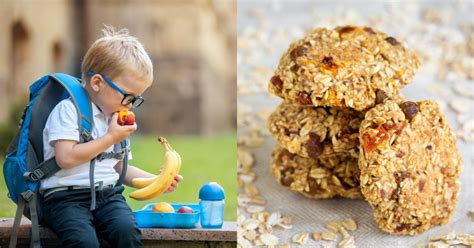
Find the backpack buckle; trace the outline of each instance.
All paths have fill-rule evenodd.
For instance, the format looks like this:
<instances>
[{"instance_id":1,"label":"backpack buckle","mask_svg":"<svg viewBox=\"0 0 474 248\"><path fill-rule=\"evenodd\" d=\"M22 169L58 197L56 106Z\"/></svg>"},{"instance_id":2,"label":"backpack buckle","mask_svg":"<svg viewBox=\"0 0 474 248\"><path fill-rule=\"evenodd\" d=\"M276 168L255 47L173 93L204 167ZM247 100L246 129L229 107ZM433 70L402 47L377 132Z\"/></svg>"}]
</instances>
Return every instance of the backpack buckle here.
<instances>
[{"instance_id":1,"label":"backpack buckle","mask_svg":"<svg viewBox=\"0 0 474 248\"><path fill-rule=\"evenodd\" d=\"M34 182L39 180L45 176L45 173L39 169L36 169L31 172L25 172L23 176L29 181Z\"/></svg>"},{"instance_id":2,"label":"backpack buckle","mask_svg":"<svg viewBox=\"0 0 474 248\"><path fill-rule=\"evenodd\" d=\"M33 199L34 193L30 190L28 190L20 194L21 196L25 201L29 202Z\"/></svg>"},{"instance_id":3,"label":"backpack buckle","mask_svg":"<svg viewBox=\"0 0 474 248\"><path fill-rule=\"evenodd\" d=\"M106 159L106 153L102 152L104 153L99 153L101 154L97 155L96 159L97 161L101 161L105 159Z\"/></svg>"},{"instance_id":4,"label":"backpack buckle","mask_svg":"<svg viewBox=\"0 0 474 248\"><path fill-rule=\"evenodd\" d=\"M90 133L85 129L84 129L82 133L81 134L81 135L85 142L89 142L89 141L93 140L93 139Z\"/></svg>"},{"instance_id":5,"label":"backpack buckle","mask_svg":"<svg viewBox=\"0 0 474 248\"><path fill-rule=\"evenodd\" d=\"M123 160L125 156L125 153L123 152L115 153L117 152L102 152L104 153L100 153L96 158L96 160L101 161L105 160L106 159L112 159Z\"/></svg>"},{"instance_id":6,"label":"backpack buckle","mask_svg":"<svg viewBox=\"0 0 474 248\"><path fill-rule=\"evenodd\" d=\"M119 160L123 160L125 156L125 152L120 152L122 153L116 153L114 157L114 158Z\"/></svg>"}]
</instances>

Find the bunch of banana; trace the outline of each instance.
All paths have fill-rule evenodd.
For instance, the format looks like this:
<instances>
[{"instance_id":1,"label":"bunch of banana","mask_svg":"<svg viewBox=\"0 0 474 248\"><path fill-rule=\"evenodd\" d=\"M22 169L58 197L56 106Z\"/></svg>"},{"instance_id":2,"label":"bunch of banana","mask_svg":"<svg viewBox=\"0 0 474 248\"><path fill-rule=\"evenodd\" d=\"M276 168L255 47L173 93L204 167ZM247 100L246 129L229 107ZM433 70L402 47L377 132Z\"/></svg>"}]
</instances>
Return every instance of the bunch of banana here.
<instances>
[{"instance_id":1,"label":"bunch of banana","mask_svg":"<svg viewBox=\"0 0 474 248\"><path fill-rule=\"evenodd\" d=\"M147 200L155 197L165 192L171 185L176 175L178 175L181 165L181 158L179 154L172 148L165 138L161 137L157 140L164 146L165 150L164 161L160 175L150 178L136 178L132 179L132 186L133 186L139 189L131 193L130 197L137 200Z\"/></svg>"}]
</instances>

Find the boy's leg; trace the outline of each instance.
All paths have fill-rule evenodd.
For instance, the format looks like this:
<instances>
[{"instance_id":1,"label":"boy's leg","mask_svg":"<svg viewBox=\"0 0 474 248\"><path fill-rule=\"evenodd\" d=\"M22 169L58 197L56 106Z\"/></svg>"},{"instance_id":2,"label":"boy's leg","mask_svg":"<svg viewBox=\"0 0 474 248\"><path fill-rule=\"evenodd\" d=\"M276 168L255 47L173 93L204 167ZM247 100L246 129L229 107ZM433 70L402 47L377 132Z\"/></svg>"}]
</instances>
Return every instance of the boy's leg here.
<instances>
[{"instance_id":1,"label":"boy's leg","mask_svg":"<svg viewBox=\"0 0 474 248\"><path fill-rule=\"evenodd\" d=\"M90 208L90 191L80 192L63 191L59 192L55 192L51 198L44 201L43 207L44 219L44 224L54 231L62 243L62 247L99 247L99 243L95 229L93 225L93 217ZM89 203L84 203L88 201Z\"/></svg>"},{"instance_id":2,"label":"boy's leg","mask_svg":"<svg viewBox=\"0 0 474 248\"><path fill-rule=\"evenodd\" d=\"M141 232L137 225L131 209L122 195L123 189L123 185L107 191L103 193L98 191L97 198L97 209L93 212L97 229L98 236L106 238L110 243L111 247L127 248L138 247L143 247L143 244L141 240Z\"/></svg>"}]
</instances>

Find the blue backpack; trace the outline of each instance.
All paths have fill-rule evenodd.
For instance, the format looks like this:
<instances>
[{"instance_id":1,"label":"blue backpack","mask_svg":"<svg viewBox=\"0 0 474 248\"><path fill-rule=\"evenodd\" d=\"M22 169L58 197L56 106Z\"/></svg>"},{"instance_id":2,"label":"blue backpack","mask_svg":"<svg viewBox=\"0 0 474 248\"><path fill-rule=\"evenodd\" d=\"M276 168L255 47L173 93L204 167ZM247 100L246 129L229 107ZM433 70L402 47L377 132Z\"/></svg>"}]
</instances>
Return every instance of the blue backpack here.
<instances>
[{"instance_id":1,"label":"blue backpack","mask_svg":"<svg viewBox=\"0 0 474 248\"><path fill-rule=\"evenodd\" d=\"M10 198L17 204L16 214L10 243L10 247L15 248L22 214L32 221L32 231L31 246L40 248L39 226L42 222L42 204L43 198L39 191L40 180L48 177L60 170L54 157L44 161L43 152L43 130L50 113L59 102L65 99L71 98L76 107L78 115L78 123L81 143L93 140L91 135L93 124L92 106L89 98L79 79L65 74L55 73L43 77L30 85L30 93L29 102L24 111L19 126L19 131L8 147L4 164L3 171ZM122 153L103 153L91 160L90 172L91 192L91 210L95 209L94 168L96 159L100 160L113 157L123 159L123 168L117 184L121 185L124 179L128 162L128 142L124 140L120 144L122 148Z\"/></svg>"}]
</instances>

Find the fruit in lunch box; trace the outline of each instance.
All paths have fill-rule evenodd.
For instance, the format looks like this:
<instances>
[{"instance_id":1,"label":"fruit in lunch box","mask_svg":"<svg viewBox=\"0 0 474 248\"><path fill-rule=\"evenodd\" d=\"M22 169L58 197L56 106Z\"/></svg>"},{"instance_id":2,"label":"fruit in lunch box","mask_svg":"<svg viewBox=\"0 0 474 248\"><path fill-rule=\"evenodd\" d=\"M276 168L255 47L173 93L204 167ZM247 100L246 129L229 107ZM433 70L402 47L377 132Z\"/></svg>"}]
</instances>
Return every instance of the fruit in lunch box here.
<instances>
[{"instance_id":1,"label":"fruit in lunch box","mask_svg":"<svg viewBox=\"0 0 474 248\"><path fill-rule=\"evenodd\" d=\"M173 213L175 212L173 207L168 203L164 202L161 202L156 204L152 207L152 211L155 212L169 213Z\"/></svg>"},{"instance_id":2,"label":"fruit in lunch box","mask_svg":"<svg viewBox=\"0 0 474 248\"><path fill-rule=\"evenodd\" d=\"M193 209L187 206L183 206L179 208L177 212L180 213L194 213Z\"/></svg>"},{"instance_id":3,"label":"fruit in lunch box","mask_svg":"<svg viewBox=\"0 0 474 248\"><path fill-rule=\"evenodd\" d=\"M123 111L123 110L118 112L118 118L117 120L118 124L122 126L127 125L133 125L135 122L135 116L133 112L127 111Z\"/></svg>"},{"instance_id":4,"label":"fruit in lunch box","mask_svg":"<svg viewBox=\"0 0 474 248\"><path fill-rule=\"evenodd\" d=\"M134 180L136 185L143 186L143 187L137 190L133 191L130 195L131 198L138 200L147 200L155 197L165 192L171 185L174 179L179 172L181 165L181 158L179 154L172 148L165 138L161 137L159 139L160 143L164 146L165 150L164 162L162 168L161 173L153 180L149 179L132 179L132 185L134 185Z\"/></svg>"}]
</instances>

